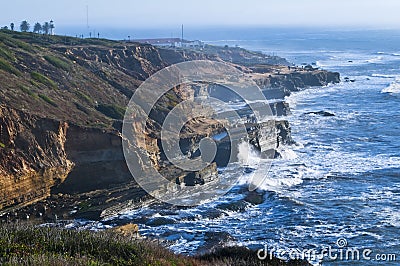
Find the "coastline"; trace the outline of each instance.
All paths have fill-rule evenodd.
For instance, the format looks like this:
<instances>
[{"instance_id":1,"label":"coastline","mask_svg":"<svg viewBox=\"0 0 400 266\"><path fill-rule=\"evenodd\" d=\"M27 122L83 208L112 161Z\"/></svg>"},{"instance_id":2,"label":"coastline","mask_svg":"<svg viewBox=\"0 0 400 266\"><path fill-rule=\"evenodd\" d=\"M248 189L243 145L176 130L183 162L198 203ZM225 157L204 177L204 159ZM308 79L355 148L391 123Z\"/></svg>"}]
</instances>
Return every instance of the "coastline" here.
<instances>
[{"instance_id":1,"label":"coastline","mask_svg":"<svg viewBox=\"0 0 400 266\"><path fill-rule=\"evenodd\" d=\"M218 47L210 48L213 52L208 54L190 49L160 49L147 45L103 40L67 38L67 46L64 37L52 36L48 39L35 38L36 34L28 34L3 31L3 39L11 58L15 58L16 62L9 61L18 72L5 74L11 81L1 83L4 88L0 110L3 115L2 125L9 132L1 141L5 147L0 150L3 155L1 163L2 179L7 180L6 176L20 176L2 189L6 196L1 203L4 208L13 207L8 213L14 213L13 208L46 198L47 202L41 202L26 213L22 212L13 217L46 216L51 208L50 216L67 217L73 212L72 218L100 218L102 212L111 207L122 204L134 205L143 201L147 197L131 178L126 168L121 148L121 138L118 136L121 124L120 107L126 103L133 91L147 76L168 65L182 61L198 59L223 60L217 55L237 52L235 59L240 64L240 58L250 55L258 57L254 66L239 66L255 80L267 97L283 100L284 96L309 86L322 86L340 81L339 74L316 69L312 67L304 68L270 65L263 65L263 60L271 60L268 56L246 51L240 48ZM283 120L290 107L284 104L270 106L277 116L277 120ZM279 130L283 142L290 142L290 126L286 125ZM41 84L28 75L19 73L34 73L38 71L44 73ZM147 61L146 65L131 65L132 54ZM33 147L28 152L18 146L21 141L15 141L21 137ZM49 54L44 62L40 55L33 55L32 52L39 48L44 49ZM18 186L27 188L14 195L12 189L18 182L22 182ZM42 184L44 188L31 187L33 174L35 181ZM51 153L47 153L43 159L42 150L51 150L50 146L58 147ZM78 81L83 86L88 86L85 91L75 86ZM48 134L47 140L41 140L39 134ZM99 166L98 172L93 172L95 164ZM59 212L62 206L68 206L66 210ZM93 182L91 176L100 178ZM50 181L39 181L43 177ZM20 163L12 166L11 161ZM175 104L167 101L164 105ZM106 95L119 95L110 98ZM90 84L86 81L87 77L91 80ZM48 101L42 102L40 96ZM27 137L20 134L22 130ZM156 153L160 148L154 147ZM164 112L160 105L160 113Z\"/></svg>"},{"instance_id":2,"label":"coastline","mask_svg":"<svg viewBox=\"0 0 400 266\"><path fill-rule=\"evenodd\" d=\"M282 123L278 123L281 143L291 143L290 126L284 118L290 109L282 99L292 92L315 86L323 86L340 81L339 74L313 68L311 65L306 68L263 64L271 60L260 53L246 52L242 48L217 47L209 48L209 53L202 53L188 49L159 49L148 45L100 40L81 40L70 37L69 45L61 44L58 36L52 36L49 43L31 37L35 35L17 34L18 39L6 35L10 53L15 56L18 63L10 63L16 70L11 78L18 87L3 84L12 92L23 90L22 99L16 102L11 101L4 95L0 110L3 115L2 125L7 128L9 138L0 140L5 146L0 151L6 155L2 161L2 171L8 174L1 177L16 175L20 177L13 182L27 182L19 186L27 188L8 201L3 199L2 219L11 222L29 219L33 217L49 222L72 219L100 220L128 209L133 209L155 201L130 180L124 163L116 169L114 165L123 163L118 134L120 127L120 118L112 113L125 103L129 95L145 78L160 69L174 63L188 60L201 59L223 60L228 52L239 53L227 61L239 67L257 83L270 99L278 99L271 108ZM79 81L84 74L89 77L95 85L105 81L108 85L103 94L116 93L123 99L103 104L102 110L93 103L103 101L105 96L94 93L88 94L74 88L71 95L70 80L78 77ZM49 149L40 142L49 142L51 146L56 146L57 150L42 160L36 150L26 155L16 139L21 130L29 136L23 140L28 141L35 148L44 150ZM48 59L46 64L30 54L40 46L55 58L61 58L65 65L56 60ZM120 58L126 51L147 60L148 64L131 66L128 61L132 57ZM36 81L24 74L38 69L32 65L40 65L39 69L51 82L41 78ZM72 98L76 107L71 108L64 98L53 92L61 89ZM203 256L208 259L218 259L231 256L227 250ZM34 95L47 95L51 96L37 107L31 103L39 98ZM39 190L35 187L29 187L32 176L45 186ZM259 58L253 64L253 59L241 61L249 53ZM87 171L94 165L105 166L95 173ZM91 183L91 175L103 175L96 183ZM118 74L111 78L105 70L100 71L105 65L111 73ZM21 161L20 165L9 167L10 160ZM40 140L41 133L50 136L45 140ZM26 174L25 164L30 166L30 175ZM8 190L4 195L13 195L14 191ZM104 158L104 151L112 155L112 160L109 155ZM28 69L20 68L24 61ZM34 44L30 49L23 43ZM46 93L37 94L38 88ZM43 181L42 177L47 177L51 181ZM34 160L29 162L29 156L33 156ZM129 82L135 86L127 88ZM96 139L93 144L88 139ZM59 112L68 109L69 113ZM15 42L15 47L9 44ZM99 98L92 99L93 95ZM237 253L233 247L232 252Z\"/></svg>"}]
</instances>

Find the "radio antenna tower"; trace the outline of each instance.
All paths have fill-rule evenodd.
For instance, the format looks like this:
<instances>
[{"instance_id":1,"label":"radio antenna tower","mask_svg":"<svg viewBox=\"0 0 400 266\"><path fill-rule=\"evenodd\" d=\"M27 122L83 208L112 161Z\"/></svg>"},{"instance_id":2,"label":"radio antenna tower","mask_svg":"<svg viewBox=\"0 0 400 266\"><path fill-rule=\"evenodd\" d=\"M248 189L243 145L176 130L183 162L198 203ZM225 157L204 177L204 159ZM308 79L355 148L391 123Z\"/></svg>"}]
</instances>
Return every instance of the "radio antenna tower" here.
<instances>
[{"instance_id":1,"label":"radio antenna tower","mask_svg":"<svg viewBox=\"0 0 400 266\"><path fill-rule=\"evenodd\" d=\"M89 30L89 8L87 4L86 6L86 17L87 27Z\"/></svg>"}]
</instances>

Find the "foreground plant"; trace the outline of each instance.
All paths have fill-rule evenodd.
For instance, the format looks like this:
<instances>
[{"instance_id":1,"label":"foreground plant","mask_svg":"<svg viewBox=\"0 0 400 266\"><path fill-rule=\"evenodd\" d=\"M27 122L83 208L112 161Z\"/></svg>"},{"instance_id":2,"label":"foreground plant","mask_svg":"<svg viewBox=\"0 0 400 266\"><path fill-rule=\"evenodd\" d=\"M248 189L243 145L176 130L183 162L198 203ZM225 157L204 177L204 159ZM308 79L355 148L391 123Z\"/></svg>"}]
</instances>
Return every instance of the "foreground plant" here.
<instances>
[{"instance_id":1,"label":"foreground plant","mask_svg":"<svg viewBox=\"0 0 400 266\"><path fill-rule=\"evenodd\" d=\"M90 231L86 230L72 230L59 227L49 227L30 224L0 224L0 264L9 265L131 265L190 265L194 266L207 265L310 265L305 261L293 261L287 262L274 258L270 260L262 261L258 260L255 252L242 247L227 247L202 256L190 257L175 254L168 250L149 240L137 238L136 234L122 234L117 230Z\"/></svg>"}]
</instances>

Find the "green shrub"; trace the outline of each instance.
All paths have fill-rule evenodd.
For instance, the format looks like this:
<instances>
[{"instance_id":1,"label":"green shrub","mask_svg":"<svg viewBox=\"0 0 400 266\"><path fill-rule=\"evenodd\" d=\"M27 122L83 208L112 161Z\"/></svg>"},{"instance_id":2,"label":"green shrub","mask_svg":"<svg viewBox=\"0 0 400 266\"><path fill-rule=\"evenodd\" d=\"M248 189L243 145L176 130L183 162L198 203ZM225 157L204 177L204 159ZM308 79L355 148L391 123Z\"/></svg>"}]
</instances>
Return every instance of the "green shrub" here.
<instances>
[{"instance_id":1,"label":"green shrub","mask_svg":"<svg viewBox=\"0 0 400 266\"><path fill-rule=\"evenodd\" d=\"M15 58L11 51L7 48L4 44L0 43L0 57L4 57L3 58L8 60L11 61L15 61Z\"/></svg>"},{"instance_id":2,"label":"green shrub","mask_svg":"<svg viewBox=\"0 0 400 266\"><path fill-rule=\"evenodd\" d=\"M40 88L40 84L33 80L30 80L30 83L34 86Z\"/></svg>"},{"instance_id":3,"label":"green shrub","mask_svg":"<svg viewBox=\"0 0 400 266\"><path fill-rule=\"evenodd\" d=\"M24 50L29 52L33 52L34 50L31 45L23 41L18 40L13 38L6 37L3 39L3 43L9 46L16 48L20 48Z\"/></svg>"},{"instance_id":4,"label":"green shrub","mask_svg":"<svg viewBox=\"0 0 400 266\"><path fill-rule=\"evenodd\" d=\"M6 61L1 58L0 59L0 69L1 69L8 72L17 75L15 76L20 76L21 74L16 68Z\"/></svg>"},{"instance_id":5,"label":"green shrub","mask_svg":"<svg viewBox=\"0 0 400 266\"><path fill-rule=\"evenodd\" d=\"M22 85L20 85L19 88L26 94L32 97L33 98L37 98L38 96L30 89L29 88Z\"/></svg>"},{"instance_id":6,"label":"green shrub","mask_svg":"<svg viewBox=\"0 0 400 266\"><path fill-rule=\"evenodd\" d=\"M28 39L32 39L32 38L34 35L30 32L21 32L13 31L11 37L15 39L20 39L24 40Z\"/></svg>"},{"instance_id":7,"label":"green shrub","mask_svg":"<svg viewBox=\"0 0 400 266\"><path fill-rule=\"evenodd\" d=\"M45 76L41 74L36 72L32 72L31 75L32 79L36 80L37 81L54 89L57 89L57 84L52 80Z\"/></svg>"},{"instance_id":8,"label":"green shrub","mask_svg":"<svg viewBox=\"0 0 400 266\"><path fill-rule=\"evenodd\" d=\"M180 102L180 101L177 95L173 92L167 92L164 96L175 106L176 104Z\"/></svg>"},{"instance_id":9,"label":"green shrub","mask_svg":"<svg viewBox=\"0 0 400 266\"><path fill-rule=\"evenodd\" d=\"M109 125L106 124L101 122L92 122L88 123L88 126L96 128L102 128L104 129L109 128Z\"/></svg>"},{"instance_id":10,"label":"green shrub","mask_svg":"<svg viewBox=\"0 0 400 266\"><path fill-rule=\"evenodd\" d=\"M98 111L111 118L115 119L122 120L125 114L125 111L126 109L120 106L116 105L99 104L96 108Z\"/></svg>"},{"instance_id":11,"label":"green shrub","mask_svg":"<svg viewBox=\"0 0 400 266\"><path fill-rule=\"evenodd\" d=\"M31 45L23 41L15 40L15 39L13 40L16 45L20 48L26 51L33 52L34 50Z\"/></svg>"},{"instance_id":12,"label":"green shrub","mask_svg":"<svg viewBox=\"0 0 400 266\"><path fill-rule=\"evenodd\" d=\"M85 101L90 104L93 104L93 101L89 96L82 92L78 90L75 90L76 95L81 99Z\"/></svg>"},{"instance_id":13,"label":"green shrub","mask_svg":"<svg viewBox=\"0 0 400 266\"><path fill-rule=\"evenodd\" d=\"M227 247L215 250L211 253L195 257L191 257L174 254L166 249L149 240L138 239L132 236L119 234L111 230L100 231L78 230L70 230L59 227L49 227L15 223L5 224L0 224L0 264L11 265L147 265L178 266L239 265L268 265L272 266L293 265L312 265L305 261L291 260L286 263L278 258L268 258L262 262L257 257L257 251L252 251L244 247Z\"/></svg>"},{"instance_id":14,"label":"green shrub","mask_svg":"<svg viewBox=\"0 0 400 266\"><path fill-rule=\"evenodd\" d=\"M49 63L58 68L62 69L66 71L70 71L71 67L71 65L67 62L57 57L51 55L47 55L43 57L49 62Z\"/></svg>"},{"instance_id":15,"label":"green shrub","mask_svg":"<svg viewBox=\"0 0 400 266\"><path fill-rule=\"evenodd\" d=\"M4 143L0 142L0 148L5 148L6 146Z\"/></svg>"},{"instance_id":16,"label":"green shrub","mask_svg":"<svg viewBox=\"0 0 400 266\"><path fill-rule=\"evenodd\" d=\"M59 107L58 106L52 99L45 95L41 94L37 95L43 100L51 105L55 107Z\"/></svg>"},{"instance_id":17,"label":"green shrub","mask_svg":"<svg viewBox=\"0 0 400 266\"><path fill-rule=\"evenodd\" d=\"M89 109L88 109L84 106L76 102L74 102L75 107L80 111L85 113L85 114L89 115L90 113Z\"/></svg>"},{"instance_id":18,"label":"green shrub","mask_svg":"<svg viewBox=\"0 0 400 266\"><path fill-rule=\"evenodd\" d=\"M176 255L160 247L153 243L119 235L111 231L95 232L83 230L79 231L56 228L40 227L16 225L0 225L0 262L12 265L124 265L177 265L169 261L182 261L181 265L193 265L190 260L182 256Z\"/></svg>"}]
</instances>

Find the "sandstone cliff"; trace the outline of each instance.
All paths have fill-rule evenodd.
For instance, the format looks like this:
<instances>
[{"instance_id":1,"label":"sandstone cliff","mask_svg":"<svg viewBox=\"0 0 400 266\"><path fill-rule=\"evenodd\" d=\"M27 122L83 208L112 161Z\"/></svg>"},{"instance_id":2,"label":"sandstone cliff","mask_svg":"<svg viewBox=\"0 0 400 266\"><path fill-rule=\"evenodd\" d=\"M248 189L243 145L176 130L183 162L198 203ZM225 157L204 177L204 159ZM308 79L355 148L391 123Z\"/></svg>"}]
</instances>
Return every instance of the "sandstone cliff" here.
<instances>
[{"instance_id":1,"label":"sandstone cliff","mask_svg":"<svg viewBox=\"0 0 400 266\"><path fill-rule=\"evenodd\" d=\"M18 204L26 204L39 199L49 196L51 187L64 181L73 167L73 162L67 159L65 144L67 138L66 134L68 126L67 123L45 118L41 118L12 109L0 104L0 175L1 179L0 186L0 208Z\"/></svg>"},{"instance_id":2,"label":"sandstone cliff","mask_svg":"<svg viewBox=\"0 0 400 266\"><path fill-rule=\"evenodd\" d=\"M158 49L149 45L98 40L85 40L55 36L43 38L32 34L0 31L0 208L25 205L47 197L51 200L62 197L83 212L89 209L98 215L106 208L128 199L139 199L147 196L136 185L125 163L121 146L121 121L125 111L125 107L136 88L150 75L170 64L195 59L229 60L242 65L235 65L254 78L262 89L286 93L309 86L320 86L339 81L339 74L313 69L306 70L282 66L252 65L248 57L249 52L226 49L207 53L189 50L172 50ZM156 130L162 122L157 120L183 99L177 87L174 92L166 96L153 111L146 137L146 147L151 155L154 166L178 183L199 184L206 182L216 171L216 164L204 173L176 172L165 161ZM200 136L220 133L222 126L211 121L198 121L186 127L197 127L197 135L187 135L182 139L188 151L195 154ZM290 127L284 119L273 124L278 133L278 143L291 143ZM286 115L289 111L286 104L279 102L271 105L275 115ZM260 124L251 141L262 151L260 130L264 128L266 133L270 129ZM285 63L284 59L274 58L275 62ZM263 55L250 53L266 60ZM82 205L82 194L87 204Z\"/></svg>"}]
</instances>

